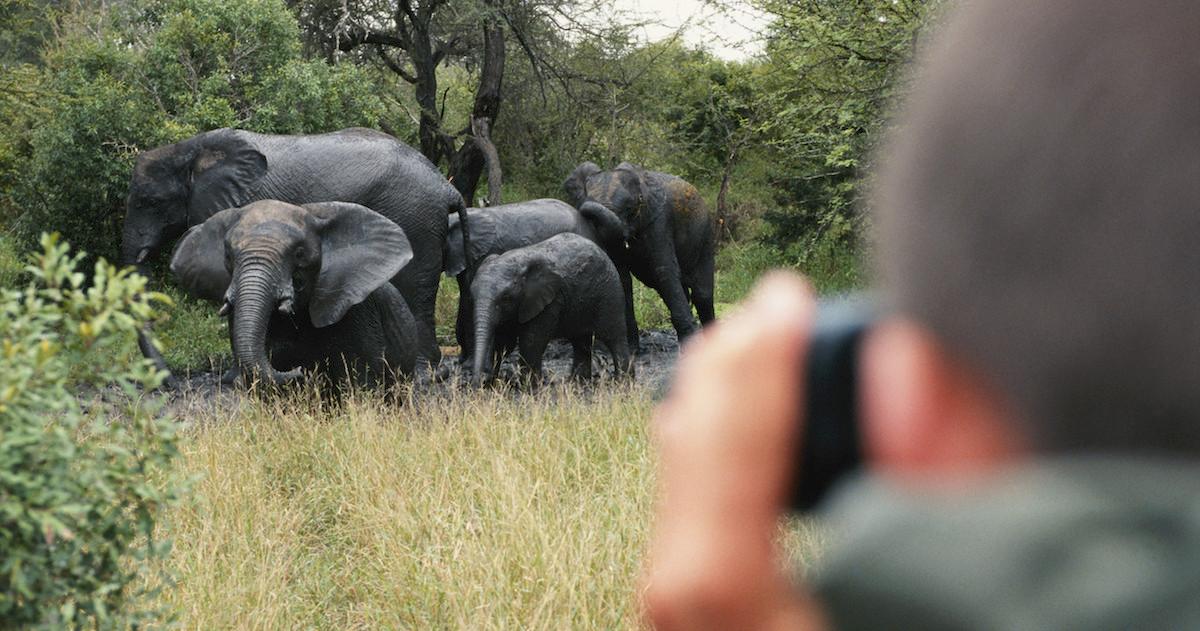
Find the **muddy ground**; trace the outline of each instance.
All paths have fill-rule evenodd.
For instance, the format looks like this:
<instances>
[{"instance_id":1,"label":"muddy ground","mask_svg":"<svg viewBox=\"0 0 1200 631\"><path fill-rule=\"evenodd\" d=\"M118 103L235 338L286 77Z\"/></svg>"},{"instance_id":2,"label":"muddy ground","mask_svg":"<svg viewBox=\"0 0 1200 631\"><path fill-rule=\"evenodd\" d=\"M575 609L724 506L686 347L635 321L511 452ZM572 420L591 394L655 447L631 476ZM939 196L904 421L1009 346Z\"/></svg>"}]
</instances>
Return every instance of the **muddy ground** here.
<instances>
[{"instance_id":1,"label":"muddy ground","mask_svg":"<svg viewBox=\"0 0 1200 631\"><path fill-rule=\"evenodd\" d=\"M179 386L170 396L169 412L180 418L186 418L193 413L235 409L244 396L244 391L236 387L221 385L221 370L195 371L177 375ZM636 355L635 368L636 381L655 396L660 398L665 392L673 374L678 352L678 342L674 330L641 331L641 351ZM569 381L572 362L572 349L566 341L553 341L544 355L543 368L547 381L552 384ZM444 381L430 386L434 393L445 393L458 389L469 390L468 376L460 369L456 347L444 349L445 355L443 362L449 369L449 375ZM593 357L593 371L596 375L612 373L612 360L605 351L597 347ZM516 353L512 353L505 361L500 373L501 379L510 378L516 374ZM512 389L513 396L519 396L520 390Z\"/></svg>"}]
</instances>

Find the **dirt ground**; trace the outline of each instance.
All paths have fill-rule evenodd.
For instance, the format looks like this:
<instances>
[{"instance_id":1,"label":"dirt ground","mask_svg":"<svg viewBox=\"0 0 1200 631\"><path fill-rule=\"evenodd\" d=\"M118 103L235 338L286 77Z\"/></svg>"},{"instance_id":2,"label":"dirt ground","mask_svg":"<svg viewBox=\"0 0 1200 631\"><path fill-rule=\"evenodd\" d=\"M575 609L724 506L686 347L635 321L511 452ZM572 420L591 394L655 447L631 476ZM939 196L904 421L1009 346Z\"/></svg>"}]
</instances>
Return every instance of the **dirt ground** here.
<instances>
[{"instance_id":1,"label":"dirt ground","mask_svg":"<svg viewBox=\"0 0 1200 631\"><path fill-rule=\"evenodd\" d=\"M238 406L244 397L244 391L234 386L221 385L221 371L196 371L176 375L180 386L170 394L169 412L182 419L199 412L229 411ZM664 330L641 331L641 350L635 359L635 379L657 397L664 395L669 385L678 354L678 341L674 331ZM547 381L552 384L569 381L572 361L572 350L568 342L555 340L551 343L544 356L543 368ZM446 380L428 387L435 393L470 388L467 375L459 367L457 347L445 349L444 365L450 370ZM598 345L593 356L593 374L612 375L612 360ZM517 371L515 351L505 360L500 373L501 379L513 377Z\"/></svg>"}]
</instances>

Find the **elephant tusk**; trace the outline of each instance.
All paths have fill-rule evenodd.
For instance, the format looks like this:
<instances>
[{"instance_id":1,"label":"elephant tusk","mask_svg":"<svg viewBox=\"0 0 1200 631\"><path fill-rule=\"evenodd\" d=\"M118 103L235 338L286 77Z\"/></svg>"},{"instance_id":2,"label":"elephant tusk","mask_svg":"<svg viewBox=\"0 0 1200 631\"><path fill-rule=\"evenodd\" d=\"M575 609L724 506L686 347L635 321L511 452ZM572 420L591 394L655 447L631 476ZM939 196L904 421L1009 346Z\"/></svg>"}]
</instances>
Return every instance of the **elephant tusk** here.
<instances>
[{"instance_id":1,"label":"elephant tusk","mask_svg":"<svg viewBox=\"0 0 1200 631\"><path fill-rule=\"evenodd\" d=\"M225 316L230 312L231 304L227 299L222 305L217 315Z\"/></svg>"},{"instance_id":2,"label":"elephant tusk","mask_svg":"<svg viewBox=\"0 0 1200 631\"><path fill-rule=\"evenodd\" d=\"M144 248L139 251L134 263L140 265L145 261L148 256L149 252L149 248Z\"/></svg>"},{"instance_id":3,"label":"elephant tusk","mask_svg":"<svg viewBox=\"0 0 1200 631\"><path fill-rule=\"evenodd\" d=\"M278 307L278 310L280 313L289 315L294 314L294 310L293 299L288 298L281 301Z\"/></svg>"}]
</instances>

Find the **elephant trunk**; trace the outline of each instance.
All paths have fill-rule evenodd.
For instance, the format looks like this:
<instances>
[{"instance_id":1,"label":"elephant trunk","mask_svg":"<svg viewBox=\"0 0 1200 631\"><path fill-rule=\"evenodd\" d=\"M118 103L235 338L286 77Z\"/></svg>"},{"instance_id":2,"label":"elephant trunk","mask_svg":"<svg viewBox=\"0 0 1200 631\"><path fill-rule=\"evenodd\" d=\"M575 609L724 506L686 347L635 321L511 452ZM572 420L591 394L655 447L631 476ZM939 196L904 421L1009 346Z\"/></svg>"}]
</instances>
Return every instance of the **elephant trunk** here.
<instances>
[{"instance_id":1,"label":"elephant trunk","mask_svg":"<svg viewBox=\"0 0 1200 631\"><path fill-rule=\"evenodd\" d=\"M120 258L120 265L125 266L134 266L137 272L143 275L148 275L148 266L146 262L155 250L150 244L127 229L122 239Z\"/></svg>"},{"instance_id":2,"label":"elephant trunk","mask_svg":"<svg viewBox=\"0 0 1200 631\"><path fill-rule=\"evenodd\" d=\"M475 300L473 384L478 385L489 383L495 375L491 375L494 343L494 316L491 308L492 300L485 297L483 300Z\"/></svg>"},{"instance_id":3,"label":"elephant trunk","mask_svg":"<svg viewBox=\"0 0 1200 631\"><path fill-rule=\"evenodd\" d=\"M289 375L276 370L271 366L265 350L266 338L269 320L276 306L277 298L272 281L272 274L261 263L248 263L240 271L235 280L236 286L233 316L230 331L234 357L243 375L250 379L257 377L278 384L289 380Z\"/></svg>"},{"instance_id":4,"label":"elephant trunk","mask_svg":"<svg viewBox=\"0 0 1200 631\"><path fill-rule=\"evenodd\" d=\"M628 238L629 229L623 221L612 211L600 203L593 201L586 201L579 206L579 212L594 226L602 246L609 247L623 245Z\"/></svg>"}]
</instances>

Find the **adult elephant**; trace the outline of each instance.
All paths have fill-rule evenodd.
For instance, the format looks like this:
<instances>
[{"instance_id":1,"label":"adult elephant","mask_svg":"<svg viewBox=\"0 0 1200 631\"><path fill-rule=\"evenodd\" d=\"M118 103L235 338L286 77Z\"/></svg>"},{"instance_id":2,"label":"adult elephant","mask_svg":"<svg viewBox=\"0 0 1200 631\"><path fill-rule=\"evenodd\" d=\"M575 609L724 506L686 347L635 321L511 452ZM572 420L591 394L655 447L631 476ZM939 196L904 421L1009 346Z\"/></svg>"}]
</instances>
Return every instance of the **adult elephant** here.
<instances>
[{"instance_id":1,"label":"adult elephant","mask_svg":"<svg viewBox=\"0 0 1200 631\"><path fill-rule=\"evenodd\" d=\"M231 348L240 373L250 381L257 378L267 383L282 383L299 376L295 369L325 375L336 386L349 379L364 385L388 384L396 374L410 375L414 368L416 323L404 299L389 281L411 260L412 248L403 231L393 222L361 205L339 202L312 203L301 206L268 200L222 211L185 233L172 258L171 269L182 286L195 296L223 303L222 312L228 315Z\"/></svg>"},{"instance_id":2,"label":"adult elephant","mask_svg":"<svg viewBox=\"0 0 1200 631\"><path fill-rule=\"evenodd\" d=\"M608 248L619 273L625 296L625 318L630 348L638 348L638 327L633 310L631 274L658 293L668 308L672 323L681 341L696 329L689 302L696 307L701 325L714 320L714 220L695 187L681 178L665 173L646 170L633 164L623 163L610 170L601 170L595 163L586 162L579 165L563 184L570 202L586 214L614 213L627 228L626 248Z\"/></svg>"},{"instance_id":3,"label":"adult elephant","mask_svg":"<svg viewBox=\"0 0 1200 631\"><path fill-rule=\"evenodd\" d=\"M122 263L142 266L190 227L200 224L221 210L243 206L253 201L272 199L294 204L334 201L357 203L372 209L402 228L412 245L413 259L391 280L409 304L418 323L419 355L435 366L441 358L434 332L434 313L447 226L446 213L465 209L461 196L422 154L387 134L359 127L325 134L291 136L262 134L225 128L203 133L182 141L140 154L131 180L122 244Z\"/></svg>"},{"instance_id":4,"label":"adult elephant","mask_svg":"<svg viewBox=\"0 0 1200 631\"><path fill-rule=\"evenodd\" d=\"M597 244L618 247L625 240L625 226L616 216L606 210L601 213L584 213L559 199L537 199L526 201L465 210L469 224L470 257L464 248L460 218L456 215L450 215L444 262L446 276L455 276L460 296L456 322L456 337L461 349L461 364L470 365L474 350L474 327L470 285L471 267L487 257L534 244L559 234L568 233L579 235Z\"/></svg>"}]
</instances>

